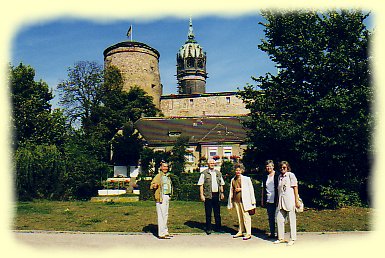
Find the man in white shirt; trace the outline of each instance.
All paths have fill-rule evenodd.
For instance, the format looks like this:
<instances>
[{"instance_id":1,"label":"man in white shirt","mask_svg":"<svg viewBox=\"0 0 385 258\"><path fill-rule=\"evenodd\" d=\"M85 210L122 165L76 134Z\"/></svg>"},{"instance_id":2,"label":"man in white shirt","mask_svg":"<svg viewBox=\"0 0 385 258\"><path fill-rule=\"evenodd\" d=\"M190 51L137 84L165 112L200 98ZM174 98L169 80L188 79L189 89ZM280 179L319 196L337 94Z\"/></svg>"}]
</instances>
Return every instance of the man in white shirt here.
<instances>
[{"instance_id":1,"label":"man in white shirt","mask_svg":"<svg viewBox=\"0 0 385 258\"><path fill-rule=\"evenodd\" d=\"M271 160L267 160L265 163L265 168L266 172L267 172L262 181L262 189L261 202L261 206L266 208L268 216L269 225L270 233L269 238L275 238L275 231L276 221L275 223L276 216L276 212L278 196L278 181L279 173L276 173L274 169L274 162Z\"/></svg>"},{"instance_id":2,"label":"man in white shirt","mask_svg":"<svg viewBox=\"0 0 385 258\"><path fill-rule=\"evenodd\" d=\"M223 189L224 181L221 172L215 169L214 170L215 162L212 158L208 162L208 169L202 171L201 175L199 179L198 184L200 187L200 198L204 203L205 208L206 226L206 233L210 235L212 231L211 226L211 217L212 211L214 212L215 226L214 230L221 233L221 227L220 204L220 200L224 199Z\"/></svg>"}]
</instances>

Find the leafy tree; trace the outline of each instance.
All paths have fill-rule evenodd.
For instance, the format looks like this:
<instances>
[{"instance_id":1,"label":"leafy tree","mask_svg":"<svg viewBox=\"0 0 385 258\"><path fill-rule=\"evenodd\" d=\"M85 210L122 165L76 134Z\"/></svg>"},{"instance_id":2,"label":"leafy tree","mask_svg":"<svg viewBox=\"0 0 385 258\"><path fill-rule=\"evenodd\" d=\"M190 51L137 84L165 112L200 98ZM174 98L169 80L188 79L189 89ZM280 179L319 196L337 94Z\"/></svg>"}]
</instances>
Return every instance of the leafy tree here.
<instances>
[{"instance_id":1,"label":"leafy tree","mask_svg":"<svg viewBox=\"0 0 385 258\"><path fill-rule=\"evenodd\" d=\"M50 102L53 98L52 93L45 82L41 80L37 82L35 80L35 70L31 67L20 63L17 67L9 66L9 83L11 90L12 110L12 114L14 134L14 139L13 144L16 149L20 144L24 145L28 142L39 144L59 144L63 142L63 137L65 129L63 117L59 111L54 111L51 115L51 106Z\"/></svg>"},{"instance_id":2,"label":"leafy tree","mask_svg":"<svg viewBox=\"0 0 385 258\"><path fill-rule=\"evenodd\" d=\"M144 90L138 87L132 87L127 93L118 88L107 88L103 98L103 105L99 107L93 118L93 123L97 124L101 123L106 126L110 134L107 137L111 139L118 130L122 128L123 125L129 122L134 123L143 116L152 117L156 116L160 114L160 110L156 108L152 101L152 97L148 95Z\"/></svg>"},{"instance_id":3,"label":"leafy tree","mask_svg":"<svg viewBox=\"0 0 385 258\"><path fill-rule=\"evenodd\" d=\"M186 160L186 155L188 154L186 150L186 148L188 145L189 138L184 136L180 136L176 141L171 151L170 159L171 165L171 169L174 175L179 175L184 172Z\"/></svg>"},{"instance_id":4,"label":"leafy tree","mask_svg":"<svg viewBox=\"0 0 385 258\"><path fill-rule=\"evenodd\" d=\"M277 66L279 72L275 75L270 73L255 79L257 86L247 85L240 95L251 112L250 118L245 124L250 129L249 140L252 146L247 153L257 157L259 163L268 158L279 160L287 159L291 162L300 179L304 179L323 184L328 184L366 192L367 180L369 175L371 146L370 141L373 118L369 110L373 100L373 91L370 85L371 77L369 66L369 53L370 33L363 22L369 16L358 10L347 10L337 11L333 10L325 12L304 11L296 12L274 12L266 11L262 13L266 21L263 25L266 37L258 47L267 53Z\"/></svg>"},{"instance_id":5,"label":"leafy tree","mask_svg":"<svg viewBox=\"0 0 385 258\"><path fill-rule=\"evenodd\" d=\"M16 196L19 200L23 200L35 198L42 198L55 199L59 198L61 186L60 177L65 168L62 152L67 139L67 127L65 123L65 117L60 109L51 110L50 102L53 97L46 83L41 80L37 82L34 80L35 72L32 67L20 63L17 67L9 66L9 84L11 88L12 106L12 114L14 134L14 139L13 143L14 151L13 155Z\"/></svg>"},{"instance_id":6,"label":"leafy tree","mask_svg":"<svg viewBox=\"0 0 385 258\"><path fill-rule=\"evenodd\" d=\"M141 167L144 174L152 175L157 174L162 160L169 162L170 160L171 153L168 151L155 151L152 149L144 147L140 153ZM154 167L154 171L152 171L151 167Z\"/></svg>"},{"instance_id":7,"label":"leafy tree","mask_svg":"<svg viewBox=\"0 0 385 258\"><path fill-rule=\"evenodd\" d=\"M126 123L123 127L123 129L116 134L112 141L112 145L113 153L112 160L113 164L118 165L122 165L133 166L137 165L140 157L140 154L143 148L143 141L139 137L139 133L134 127L132 123Z\"/></svg>"},{"instance_id":8,"label":"leafy tree","mask_svg":"<svg viewBox=\"0 0 385 258\"><path fill-rule=\"evenodd\" d=\"M100 105L103 94L103 67L96 62L84 61L79 61L72 67L68 67L68 79L64 80L58 84L57 88L59 92L60 99L61 99L59 103L63 106L71 124L75 124L80 123L85 131L85 132L89 132L90 122L93 111Z\"/></svg>"},{"instance_id":9,"label":"leafy tree","mask_svg":"<svg viewBox=\"0 0 385 258\"><path fill-rule=\"evenodd\" d=\"M87 200L91 197L97 195L97 190L101 188L101 181L111 174L111 169L107 163L103 162L95 151L95 147L91 145L99 142L92 140L80 130L74 130L65 147L64 153L66 168L61 178L61 180L63 187L62 199L66 200L70 199Z\"/></svg>"},{"instance_id":10,"label":"leafy tree","mask_svg":"<svg viewBox=\"0 0 385 258\"><path fill-rule=\"evenodd\" d=\"M104 94L102 99L103 105L99 106L94 114L92 123L103 129L104 133L103 137L104 141L111 142L114 152L115 162L131 165L137 164L141 151L143 147L143 143L133 125L138 119L144 116L156 116L160 114L160 110L156 108L152 101L152 97L147 94L144 90L138 87L133 87L127 92L123 91L122 77L118 69L114 67L107 67L105 73ZM123 131L122 135L117 134L119 130Z\"/></svg>"}]
</instances>

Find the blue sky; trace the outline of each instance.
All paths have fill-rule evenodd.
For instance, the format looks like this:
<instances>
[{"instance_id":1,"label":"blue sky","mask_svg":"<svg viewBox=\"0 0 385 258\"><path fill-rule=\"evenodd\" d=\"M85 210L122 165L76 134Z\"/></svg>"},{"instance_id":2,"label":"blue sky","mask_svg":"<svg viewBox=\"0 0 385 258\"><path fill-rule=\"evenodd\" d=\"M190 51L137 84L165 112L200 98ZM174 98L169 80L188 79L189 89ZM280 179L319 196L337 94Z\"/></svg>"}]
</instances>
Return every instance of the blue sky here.
<instances>
[{"instance_id":1,"label":"blue sky","mask_svg":"<svg viewBox=\"0 0 385 258\"><path fill-rule=\"evenodd\" d=\"M126 33L131 23L133 27L133 40L145 43L156 49L160 52L160 58L159 65L164 95L177 93L176 68L176 53L187 39L189 23L189 17L181 18L166 18L147 20L130 19L124 20L96 20L60 18L38 23L27 24L15 34L12 44L12 64L16 65L22 62L33 67L36 72L35 80L43 80L55 91L56 84L67 78L67 68L73 66L76 61L96 61L103 65L103 51L108 47L119 42L127 40ZM238 87L242 88L248 83L253 83L251 76L258 76L263 75L267 72L275 72L275 67L264 52L260 51L257 46L264 36L263 26L258 24L263 18L257 13L229 18L218 16L208 16L192 17L195 38L207 54L207 67L208 77L206 87L206 92L236 91ZM52 103L56 106L57 99Z\"/></svg>"},{"instance_id":2,"label":"blue sky","mask_svg":"<svg viewBox=\"0 0 385 258\"><path fill-rule=\"evenodd\" d=\"M11 63L16 66L21 62L34 68L36 72L35 80L43 80L53 89L54 95L59 95L55 91L56 85L67 78L67 69L73 66L76 61L95 61L103 65L103 52L106 48L119 42L128 40L126 33L131 24L133 28L132 33L133 40L145 43L156 49L160 52L159 66L164 95L177 93L176 68L176 54L187 39L189 23L189 16L178 18L167 16L156 19L99 19L56 18L42 22L28 23L15 33L12 43ZM263 26L257 23L264 21L257 11L244 15L228 17L215 15L192 17L195 38L207 54L207 67L208 77L206 87L206 92L235 91L239 88L243 88L247 83L253 83L251 76L259 77L269 72L276 73L276 68L265 53L258 49L258 45L264 37ZM57 107L58 98L56 96L52 104ZM372 15L367 23L372 28Z\"/></svg>"}]
</instances>

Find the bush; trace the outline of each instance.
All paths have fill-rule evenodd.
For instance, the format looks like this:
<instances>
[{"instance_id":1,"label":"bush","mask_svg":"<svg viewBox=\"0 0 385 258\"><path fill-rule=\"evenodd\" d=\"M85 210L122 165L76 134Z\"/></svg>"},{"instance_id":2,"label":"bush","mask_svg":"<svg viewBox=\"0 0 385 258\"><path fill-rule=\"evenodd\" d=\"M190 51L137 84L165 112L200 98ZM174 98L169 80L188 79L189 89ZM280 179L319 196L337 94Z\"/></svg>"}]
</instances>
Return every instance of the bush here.
<instances>
[{"instance_id":1,"label":"bush","mask_svg":"<svg viewBox=\"0 0 385 258\"><path fill-rule=\"evenodd\" d=\"M14 159L15 165L16 195L19 200L30 200L34 198L56 199L60 196L62 187L60 179L65 169L65 163L63 162L62 155L55 145L39 145L29 144L28 146L20 147L16 150Z\"/></svg>"},{"instance_id":2,"label":"bush","mask_svg":"<svg viewBox=\"0 0 385 258\"><path fill-rule=\"evenodd\" d=\"M359 193L354 191L350 191L330 185L317 185L310 184L299 182L299 193L304 202L307 207L311 207L323 209L336 209L349 206L362 206L362 202L359 196Z\"/></svg>"},{"instance_id":3,"label":"bush","mask_svg":"<svg viewBox=\"0 0 385 258\"><path fill-rule=\"evenodd\" d=\"M154 194L153 190L150 189L151 180L145 180L142 178L136 182L140 191L139 200L154 200Z\"/></svg>"},{"instance_id":4,"label":"bush","mask_svg":"<svg viewBox=\"0 0 385 258\"><path fill-rule=\"evenodd\" d=\"M189 201L199 201L200 197L199 186L197 185L200 175L199 171L198 173L183 173L179 176L170 173L171 178L173 186L173 193L172 200ZM154 200L153 191L149 189L151 181L149 180L138 180L138 186L140 190L140 200ZM261 193L261 185L259 181L252 179L257 205L261 204L260 203ZM226 180L224 188L224 199L222 202L223 205L227 205L230 187L230 182Z\"/></svg>"},{"instance_id":5,"label":"bush","mask_svg":"<svg viewBox=\"0 0 385 258\"><path fill-rule=\"evenodd\" d=\"M61 180L63 183L64 190L63 191L62 199L67 200L71 199L82 200L89 200L92 196L96 196L98 189L102 188L102 184L100 180L104 175L108 175L111 169L107 164L99 160L94 156L75 148L71 149L66 149L66 169Z\"/></svg>"}]
</instances>

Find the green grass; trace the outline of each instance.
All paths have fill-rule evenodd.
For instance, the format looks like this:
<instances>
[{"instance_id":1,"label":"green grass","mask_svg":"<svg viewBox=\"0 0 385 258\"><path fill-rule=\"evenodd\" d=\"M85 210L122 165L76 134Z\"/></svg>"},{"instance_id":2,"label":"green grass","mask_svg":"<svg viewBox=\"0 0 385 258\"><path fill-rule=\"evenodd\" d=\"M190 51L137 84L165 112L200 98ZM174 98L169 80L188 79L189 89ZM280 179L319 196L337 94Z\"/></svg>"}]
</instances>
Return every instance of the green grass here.
<instances>
[{"instance_id":1,"label":"green grass","mask_svg":"<svg viewBox=\"0 0 385 258\"><path fill-rule=\"evenodd\" d=\"M46 201L16 202L13 228L17 230L43 230L66 231L103 232L157 232L157 219L154 201L144 201L128 203L103 203L74 201L70 202ZM366 231L371 230L371 217L373 213L373 209L368 208L350 207L336 210L318 210L308 209L297 215L297 231L302 232L352 231ZM169 212L169 231L175 233L203 233L205 220L203 202L193 202L171 201ZM229 211L225 206L221 206L222 224L226 232L232 233L236 231L238 222L235 209ZM262 208L257 208L256 214L252 216L252 227L254 232L264 232L268 230L266 210Z\"/></svg>"}]
</instances>

